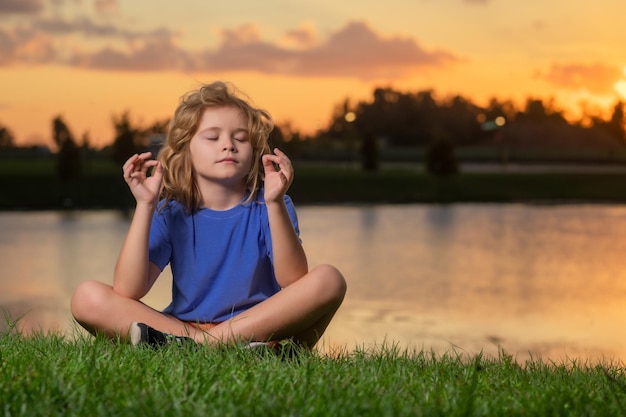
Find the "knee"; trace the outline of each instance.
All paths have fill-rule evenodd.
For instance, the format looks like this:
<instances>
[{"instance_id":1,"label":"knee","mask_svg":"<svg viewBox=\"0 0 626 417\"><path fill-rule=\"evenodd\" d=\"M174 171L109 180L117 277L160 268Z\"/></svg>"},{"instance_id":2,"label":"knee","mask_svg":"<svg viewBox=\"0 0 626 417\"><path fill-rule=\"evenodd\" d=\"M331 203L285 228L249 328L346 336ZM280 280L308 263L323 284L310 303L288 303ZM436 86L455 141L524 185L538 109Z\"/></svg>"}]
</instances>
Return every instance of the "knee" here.
<instances>
[{"instance_id":1,"label":"knee","mask_svg":"<svg viewBox=\"0 0 626 417\"><path fill-rule=\"evenodd\" d=\"M93 317L99 316L103 307L106 305L106 301L108 297L108 293L112 290L110 286L97 281L84 281L77 286L72 295L70 306L73 317L79 322L83 322L87 323L91 322Z\"/></svg>"},{"instance_id":2,"label":"knee","mask_svg":"<svg viewBox=\"0 0 626 417\"><path fill-rule=\"evenodd\" d=\"M347 289L347 284L344 277L338 269L331 265L326 264L317 266L310 273L315 276L318 287L321 293L328 297L330 301L341 303L345 296Z\"/></svg>"}]
</instances>

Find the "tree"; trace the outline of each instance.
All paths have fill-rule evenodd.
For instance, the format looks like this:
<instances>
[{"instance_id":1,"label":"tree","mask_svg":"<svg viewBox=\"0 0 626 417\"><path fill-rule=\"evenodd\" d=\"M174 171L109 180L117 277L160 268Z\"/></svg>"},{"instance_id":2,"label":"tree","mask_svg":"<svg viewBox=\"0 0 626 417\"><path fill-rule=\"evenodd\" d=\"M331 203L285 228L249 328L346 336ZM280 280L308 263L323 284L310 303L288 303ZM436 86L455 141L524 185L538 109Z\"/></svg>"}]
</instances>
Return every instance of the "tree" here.
<instances>
[{"instance_id":1,"label":"tree","mask_svg":"<svg viewBox=\"0 0 626 417\"><path fill-rule=\"evenodd\" d=\"M380 162L378 141L376 137L370 133L365 132L362 138L362 145L361 149L362 157L362 166L363 170L368 171L377 171L380 166Z\"/></svg>"},{"instance_id":2,"label":"tree","mask_svg":"<svg viewBox=\"0 0 626 417\"><path fill-rule=\"evenodd\" d=\"M52 128L53 126L53 139L58 149L57 156L57 174L61 182L62 203L64 207L68 208L75 205L78 195L78 180L80 176L82 168L81 159L81 153L68 126L63 120L60 115L53 119Z\"/></svg>"},{"instance_id":3,"label":"tree","mask_svg":"<svg viewBox=\"0 0 626 417\"><path fill-rule=\"evenodd\" d=\"M612 115L610 120L608 123L608 129L620 142L624 142L626 139L626 119L624 113L624 102L618 101L614 106Z\"/></svg>"},{"instance_id":4,"label":"tree","mask_svg":"<svg viewBox=\"0 0 626 417\"><path fill-rule=\"evenodd\" d=\"M426 168L428 173L443 177L458 173L459 169L458 162L455 153L453 144L448 134L445 130L438 128L434 128L432 134L433 139L426 151Z\"/></svg>"},{"instance_id":5,"label":"tree","mask_svg":"<svg viewBox=\"0 0 626 417\"><path fill-rule=\"evenodd\" d=\"M136 153L140 153L145 147L141 142L144 137L144 132L140 129L132 126L130 120L129 112L124 112L119 117L113 116L113 121L115 129L116 135L113 143L111 157L119 166L123 165L128 158Z\"/></svg>"},{"instance_id":6,"label":"tree","mask_svg":"<svg viewBox=\"0 0 626 417\"><path fill-rule=\"evenodd\" d=\"M485 120L494 120L498 117L504 117L507 123L513 122L518 111L514 103L510 100L500 101L496 98L491 98L487 106L484 111Z\"/></svg>"},{"instance_id":7,"label":"tree","mask_svg":"<svg viewBox=\"0 0 626 417\"><path fill-rule=\"evenodd\" d=\"M452 98L447 104L440 106L439 111L440 115L439 120L439 124L435 126L431 126L431 129L442 129L446 131L450 141L454 144L459 145L469 144L477 142L482 135L481 126L478 120L478 116L482 113L481 109L470 101L458 95ZM435 138L431 135L431 141Z\"/></svg>"},{"instance_id":8,"label":"tree","mask_svg":"<svg viewBox=\"0 0 626 417\"><path fill-rule=\"evenodd\" d=\"M10 148L15 146L14 139L14 137L11 131L7 128L3 126L0 126L0 149L5 148Z\"/></svg>"},{"instance_id":9,"label":"tree","mask_svg":"<svg viewBox=\"0 0 626 417\"><path fill-rule=\"evenodd\" d=\"M553 98L545 102L541 99L528 98L526 104L525 112L517 114L517 118L543 123L549 121L555 121L563 124L567 122L564 117L562 111L557 109Z\"/></svg>"},{"instance_id":10,"label":"tree","mask_svg":"<svg viewBox=\"0 0 626 417\"><path fill-rule=\"evenodd\" d=\"M69 128L63 120L61 116L57 116L53 121L53 139L58 149L57 168L57 173L62 182L65 183L76 180L80 176L81 168L80 151Z\"/></svg>"}]
</instances>

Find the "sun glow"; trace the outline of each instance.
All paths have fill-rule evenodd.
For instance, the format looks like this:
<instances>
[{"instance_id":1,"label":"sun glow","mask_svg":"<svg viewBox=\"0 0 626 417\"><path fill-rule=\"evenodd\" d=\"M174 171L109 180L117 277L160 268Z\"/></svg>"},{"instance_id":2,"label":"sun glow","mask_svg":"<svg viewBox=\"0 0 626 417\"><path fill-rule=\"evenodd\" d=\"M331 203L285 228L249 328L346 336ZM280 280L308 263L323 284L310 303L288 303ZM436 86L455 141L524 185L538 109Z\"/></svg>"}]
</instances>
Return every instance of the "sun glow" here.
<instances>
[{"instance_id":1,"label":"sun glow","mask_svg":"<svg viewBox=\"0 0 626 417\"><path fill-rule=\"evenodd\" d=\"M626 99L626 67L624 67L623 70L623 78L617 81L614 85L614 89L619 95L621 99Z\"/></svg>"}]
</instances>

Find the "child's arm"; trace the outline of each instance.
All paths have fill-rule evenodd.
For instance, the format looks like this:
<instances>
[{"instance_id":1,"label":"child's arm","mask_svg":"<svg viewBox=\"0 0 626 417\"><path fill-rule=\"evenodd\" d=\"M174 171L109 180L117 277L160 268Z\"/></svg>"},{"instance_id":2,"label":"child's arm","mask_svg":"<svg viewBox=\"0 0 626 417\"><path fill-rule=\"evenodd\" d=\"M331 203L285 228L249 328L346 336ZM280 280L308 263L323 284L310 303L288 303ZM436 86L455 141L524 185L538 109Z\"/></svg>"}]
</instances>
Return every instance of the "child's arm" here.
<instances>
[{"instance_id":1,"label":"child's arm","mask_svg":"<svg viewBox=\"0 0 626 417\"><path fill-rule=\"evenodd\" d=\"M127 234L115 267L113 287L114 291L126 297L138 300L146 294L160 273L159 268L150 263L148 257L148 247L149 235L152 218L158 202L158 197L163 174L162 166L156 161L149 159L151 155L149 152L139 155L135 155L128 160L123 167L124 177L136 200L136 208ZM153 173L149 178L147 174L148 167L154 167Z\"/></svg>"},{"instance_id":2,"label":"child's arm","mask_svg":"<svg viewBox=\"0 0 626 417\"><path fill-rule=\"evenodd\" d=\"M305 253L293 226L284 201L284 196L293 179L293 168L290 161L282 151L275 149L275 155L263 155L263 164L265 172L265 192L264 196L268 211L275 273L278 284L282 287L286 287L308 273L308 265ZM273 162L279 166L279 171L275 169Z\"/></svg>"}]
</instances>

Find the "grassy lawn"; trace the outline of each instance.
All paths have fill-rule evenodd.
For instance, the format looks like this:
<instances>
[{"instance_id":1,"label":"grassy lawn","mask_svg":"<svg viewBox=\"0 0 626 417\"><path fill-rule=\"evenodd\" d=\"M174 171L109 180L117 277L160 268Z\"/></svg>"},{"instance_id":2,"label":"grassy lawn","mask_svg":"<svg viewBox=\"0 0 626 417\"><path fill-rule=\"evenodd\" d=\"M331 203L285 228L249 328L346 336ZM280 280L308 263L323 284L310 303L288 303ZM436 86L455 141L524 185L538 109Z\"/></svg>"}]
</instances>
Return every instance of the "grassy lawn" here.
<instances>
[{"instance_id":1,"label":"grassy lawn","mask_svg":"<svg viewBox=\"0 0 626 417\"><path fill-rule=\"evenodd\" d=\"M296 204L413 203L496 202L626 202L626 173L522 173L518 172L490 173L469 172L443 178L426 174L420 169L383 169L376 172L365 172L355 167L336 165L296 164L296 178L289 191ZM133 199L121 175L121 169L108 160L96 160L85 164L82 176L74 182L63 183L56 177L53 160L19 161L4 160L0 167L0 210L29 209L59 209L69 207L85 209L133 208Z\"/></svg>"},{"instance_id":2,"label":"grassy lawn","mask_svg":"<svg viewBox=\"0 0 626 417\"><path fill-rule=\"evenodd\" d=\"M423 351L401 351L392 347L383 347L370 351L359 350L330 356L312 352L298 352L294 358L288 359L235 347L221 350L204 347L167 347L156 351L88 337L78 337L72 340L53 334L30 337L7 333L0 336L0 402L3 415L12 416L255 416L545 416L599 416L622 415L626 406L626 377L622 364L546 363L538 359L521 365L503 352L499 358L465 357L452 353L438 357Z\"/></svg>"}]
</instances>

